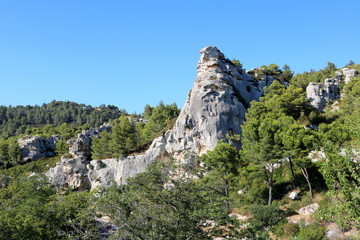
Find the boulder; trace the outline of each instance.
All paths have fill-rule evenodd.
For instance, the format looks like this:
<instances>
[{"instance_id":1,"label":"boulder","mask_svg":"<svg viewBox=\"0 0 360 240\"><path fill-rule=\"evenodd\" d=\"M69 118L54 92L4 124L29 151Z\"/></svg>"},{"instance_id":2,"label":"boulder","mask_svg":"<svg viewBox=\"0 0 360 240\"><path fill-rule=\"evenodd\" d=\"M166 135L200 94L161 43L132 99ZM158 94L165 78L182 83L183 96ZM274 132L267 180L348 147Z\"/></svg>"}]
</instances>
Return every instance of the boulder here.
<instances>
[{"instance_id":1,"label":"boulder","mask_svg":"<svg viewBox=\"0 0 360 240\"><path fill-rule=\"evenodd\" d=\"M329 240L346 239L347 239L341 230L338 224L334 223L332 223L327 226L325 234L327 239Z\"/></svg>"},{"instance_id":2,"label":"boulder","mask_svg":"<svg viewBox=\"0 0 360 240\"><path fill-rule=\"evenodd\" d=\"M315 204L311 204L306 206L299 209L298 212L301 215L308 216L316 212L316 210L319 208L319 204L317 203L313 203Z\"/></svg>"},{"instance_id":3,"label":"boulder","mask_svg":"<svg viewBox=\"0 0 360 240\"><path fill-rule=\"evenodd\" d=\"M289 198L293 200L297 199L300 192L301 191L296 190L294 191L292 191L289 196Z\"/></svg>"}]
</instances>

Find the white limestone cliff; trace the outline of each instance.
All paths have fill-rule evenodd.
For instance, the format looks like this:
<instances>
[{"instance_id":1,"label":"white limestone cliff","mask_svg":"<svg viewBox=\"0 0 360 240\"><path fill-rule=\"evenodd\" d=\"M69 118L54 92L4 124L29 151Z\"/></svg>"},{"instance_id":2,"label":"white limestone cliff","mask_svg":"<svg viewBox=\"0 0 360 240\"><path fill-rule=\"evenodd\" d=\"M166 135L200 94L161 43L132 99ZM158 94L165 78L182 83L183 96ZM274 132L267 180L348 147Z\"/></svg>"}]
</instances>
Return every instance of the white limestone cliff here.
<instances>
[{"instance_id":1,"label":"white limestone cliff","mask_svg":"<svg viewBox=\"0 0 360 240\"><path fill-rule=\"evenodd\" d=\"M164 135L155 139L148 150L142 154L130 156L118 159L108 159L100 161L94 160L90 162L82 162L86 169L78 164L83 160L76 161L69 159L64 161L48 171L48 175L55 184L57 179L64 179L57 175L67 175L66 168L70 174L76 167L82 174L78 176L84 176L86 171L88 184L92 187L108 187L114 181L119 184L126 183L127 178L144 171L151 162L157 160L164 160L171 157L183 162L183 157L186 152L193 152L199 155L208 150L212 150L216 145L218 140L227 141L227 135L241 134L241 125L245 118L246 109L250 106L251 100L258 100L263 93L263 88L270 85L274 79L266 76L261 80L256 80L233 64L215 47L211 46L200 49L201 56L197 67L198 76L192 88L176 122L172 130L167 131ZM77 187L88 185L77 182ZM234 145L240 146L240 142L233 142Z\"/></svg>"}]
</instances>

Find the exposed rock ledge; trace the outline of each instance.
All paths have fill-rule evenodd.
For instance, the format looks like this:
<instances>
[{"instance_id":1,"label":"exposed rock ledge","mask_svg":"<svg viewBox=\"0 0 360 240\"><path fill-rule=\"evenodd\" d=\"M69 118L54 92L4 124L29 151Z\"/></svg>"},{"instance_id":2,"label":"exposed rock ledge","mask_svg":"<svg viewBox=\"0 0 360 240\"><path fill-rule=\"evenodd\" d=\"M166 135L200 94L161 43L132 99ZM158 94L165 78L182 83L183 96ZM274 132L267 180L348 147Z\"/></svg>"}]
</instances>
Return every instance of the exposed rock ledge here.
<instances>
[{"instance_id":1,"label":"exposed rock ledge","mask_svg":"<svg viewBox=\"0 0 360 240\"><path fill-rule=\"evenodd\" d=\"M108 159L100 161L94 160L90 162L83 155L70 159L63 159L56 167L49 170L47 174L54 183L60 186L69 186L82 189L89 186L93 188L98 186L107 187L114 181L119 184L126 183L127 178L144 171L150 162L157 160L163 160L171 156L180 161L184 161L183 152L194 152L199 155L208 150L212 150L216 145L218 140L227 141L226 134L241 134L241 125L244 120L246 111L252 100L258 100L262 94L264 86L268 86L275 80L267 75L263 80L257 81L231 63L216 47L211 46L201 49L201 56L197 67L198 76L181 111L173 129L154 140L150 147L145 153L118 159ZM240 146L240 142L232 144Z\"/></svg>"}]
</instances>

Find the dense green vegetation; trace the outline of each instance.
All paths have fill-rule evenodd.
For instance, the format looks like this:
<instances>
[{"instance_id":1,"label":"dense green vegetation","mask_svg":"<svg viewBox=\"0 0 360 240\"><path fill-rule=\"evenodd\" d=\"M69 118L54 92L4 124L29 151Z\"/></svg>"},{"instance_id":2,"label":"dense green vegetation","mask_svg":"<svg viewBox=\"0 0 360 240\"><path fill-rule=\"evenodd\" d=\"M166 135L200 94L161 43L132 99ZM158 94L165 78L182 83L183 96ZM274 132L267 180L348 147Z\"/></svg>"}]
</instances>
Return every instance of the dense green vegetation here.
<instances>
[{"instance_id":1,"label":"dense green vegetation","mask_svg":"<svg viewBox=\"0 0 360 240\"><path fill-rule=\"evenodd\" d=\"M133 116L129 116L125 115L117 119L112 122L113 126L111 132L105 131L101 133L101 138L97 139L94 139L92 147L93 152L91 157L94 159L103 159L111 157L118 158L134 152L142 150L157 137L173 126L180 111L175 104L169 105L165 105L161 102L154 109L148 105L146 106L143 114L148 120L146 124L142 121L136 122Z\"/></svg>"},{"instance_id":2,"label":"dense green vegetation","mask_svg":"<svg viewBox=\"0 0 360 240\"><path fill-rule=\"evenodd\" d=\"M111 121L112 129L101 133L100 138L92 140L92 159L117 158L145 150L151 141L173 126L180 111L175 104L165 105L161 101L157 107L146 106L142 114L129 114L112 106L95 108L73 103L55 102L39 107L0 107L2 123L0 133L0 239L98 239L99 233L95 218L108 215L117 229L115 239L208 239L225 236L229 239L270 239L270 237L281 239L325 239L325 221L338 223L343 232L360 226L359 164L356 160L360 143L360 76L350 81L342 90L345 94L339 102L339 110L319 112L310 107L304 89L310 81L321 82L338 70L334 64L328 63L326 69L295 75L286 64L281 70L276 64L261 67L258 76L268 74L278 80L268 87L258 102L252 102L242 128L242 149L237 149L227 143L219 142L215 148L199 157L195 153L185 152L186 164L179 165L177 161L153 162L145 172L127 180L127 185L114 185L107 190L101 189L79 192L69 189L57 192L42 174L55 164L68 149L66 141L85 129ZM59 135L63 138L56 146L56 156L23 164L17 139L30 134L46 138L52 135ZM315 202L321 204L314 223L307 223L303 220L296 223L289 223L286 218L295 214L295 210ZM327 157L314 163L308 158L309 152L321 150ZM297 200L290 200L287 195L293 190L301 191ZM348 67L360 69L359 65L349 62ZM247 220L237 219L236 214L247 216ZM232 63L241 68L241 63L234 59ZM290 82L290 86L285 88L284 81Z\"/></svg>"},{"instance_id":3,"label":"dense green vegetation","mask_svg":"<svg viewBox=\"0 0 360 240\"><path fill-rule=\"evenodd\" d=\"M31 134L31 128L42 128L46 126L57 126L66 123L74 127L79 127L87 123L91 127L97 127L110 120L119 118L122 114L126 114L126 110L119 110L117 107L109 105L108 106L102 105L95 108L89 105L79 104L72 102L52 101L51 103L40 106L15 106L17 107L8 106L10 107L0 106L0 138L7 138L11 136L25 134Z\"/></svg>"}]
</instances>

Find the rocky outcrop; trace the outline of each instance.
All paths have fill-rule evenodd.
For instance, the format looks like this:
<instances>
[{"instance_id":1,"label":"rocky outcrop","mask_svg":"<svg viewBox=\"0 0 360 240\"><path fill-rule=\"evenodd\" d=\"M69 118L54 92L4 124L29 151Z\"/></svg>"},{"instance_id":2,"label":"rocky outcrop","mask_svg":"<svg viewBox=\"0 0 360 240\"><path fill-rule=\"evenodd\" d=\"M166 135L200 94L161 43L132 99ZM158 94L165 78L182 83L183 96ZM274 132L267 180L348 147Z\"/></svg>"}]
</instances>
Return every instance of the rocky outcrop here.
<instances>
[{"instance_id":1,"label":"rocky outcrop","mask_svg":"<svg viewBox=\"0 0 360 240\"><path fill-rule=\"evenodd\" d=\"M198 76L181 111L173 129L168 131L162 136L154 140L151 146L145 153L118 159L108 159L100 161L94 160L90 162L79 160L64 160L56 166L57 170L47 172L53 182L61 181L61 185L68 181L78 187L83 185L73 180L73 175L83 179L86 171L91 188L98 187L108 187L114 181L119 184L126 183L127 178L144 171L151 162L157 160L163 160L169 157L173 157L180 161L186 161L184 157L186 152L191 152L199 155L208 150L212 150L216 145L218 140L228 141L227 136L241 134L241 125L245 118L246 109L250 106L251 101L258 100L263 93L264 86L268 86L275 80L271 77L264 76L261 80L255 80L247 73L233 64L215 47L207 47L200 50L201 56L197 67ZM95 130L94 134L82 133L76 139L69 141L71 145L70 153L84 159L88 159L90 146L91 138L100 134ZM63 178L60 174L71 175L71 178ZM70 166L74 167L78 170L68 171ZM234 145L240 146L240 142L233 142ZM84 164L80 168L78 164Z\"/></svg>"},{"instance_id":2,"label":"rocky outcrop","mask_svg":"<svg viewBox=\"0 0 360 240\"><path fill-rule=\"evenodd\" d=\"M197 67L198 71L198 76L192 88L173 129L165 134L167 144L165 148L168 153L178 155L186 150L200 154L208 150L212 150L216 145L218 140L227 141L226 136L234 134L241 134L241 125L244 120L246 111L252 100L258 100L263 92L263 87L271 84L274 79L265 76L263 80L258 81L253 79L249 74L245 73L234 65L215 47L206 47L199 52L202 53Z\"/></svg>"},{"instance_id":3,"label":"rocky outcrop","mask_svg":"<svg viewBox=\"0 0 360 240\"><path fill-rule=\"evenodd\" d=\"M76 138L71 139L67 141L67 144L69 144L69 153L77 157L84 157L88 159L91 157L91 140L94 138L99 138L101 132L112 127L108 124L104 124L98 128L91 128L88 130L84 130L80 133L78 134Z\"/></svg>"},{"instance_id":4,"label":"rocky outcrop","mask_svg":"<svg viewBox=\"0 0 360 240\"><path fill-rule=\"evenodd\" d=\"M344 68L335 72L335 77L325 79L323 83L309 83L306 89L307 94L307 98L310 100L310 104L316 109L323 111L323 110L329 101L333 101L338 99L341 97L340 92L339 86L342 80L347 84L352 78L357 76L358 72L354 69ZM335 107L336 110L336 106Z\"/></svg>"},{"instance_id":5,"label":"rocky outcrop","mask_svg":"<svg viewBox=\"0 0 360 240\"><path fill-rule=\"evenodd\" d=\"M55 151L56 145L62 137L58 136L52 136L47 139L44 139L39 136L30 136L23 138L19 138L18 143L22 151L22 157L24 162L29 161L36 160L41 158L50 157L54 155L55 155Z\"/></svg>"},{"instance_id":6,"label":"rocky outcrop","mask_svg":"<svg viewBox=\"0 0 360 240\"><path fill-rule=\"evenodd\" d=\"M315 108L321 111L323 110L329 101L333 101L339 99L340 95L339 89L340 81L339 79L333 78L327 78L324 83L310 83L306 89L307 94L307 98L310 100L310 104Z\"/></svg>"},{"instance_id":7,"label":"rocky outcrop","mask_svg":"<svg viewBox=\"0 0 360 240\"><path fill-rule=\"evenodd\" d=\"M70 159L66 158L62 158L60 162L58 162L54 168L50 168L45 174L50 180L58 189L62 188L66 188L70 187L76 190L84 190L89 189L90 185L87 173L88 173L86 166L89 164L89 160L83 156L72 158Z\"/></svg>"},{"instance_id":8,"label":"rocky outcrop","mask_svg":"<svg viewBox=\"0 0 360 240\"><path fill-rule=\"evenodd\" d=\"M165 161L169 156L165 149L165 141L163 137L158 137L160 138L155 139L148 150L142 155L137 155L129 156L125 158L116 159L92 160L88 166L88 175L91 185L91 189L98 187L109 187L114 181L118 184L126 184L126 179L137 174L145 171L147 166L154 160Z\"/></svg>"},{"instance_id":9,"label":"rocky outcrop","mask_svg":"<svg viewBox=\"0 0 360 240\"><path fill-rule=\"evenodd\" d=\"M335 73L340 76L344 79L346 85L352 78L357 77L358 73L355 69L344 68L340 70Z\"/></svg>"}]
</instances>

